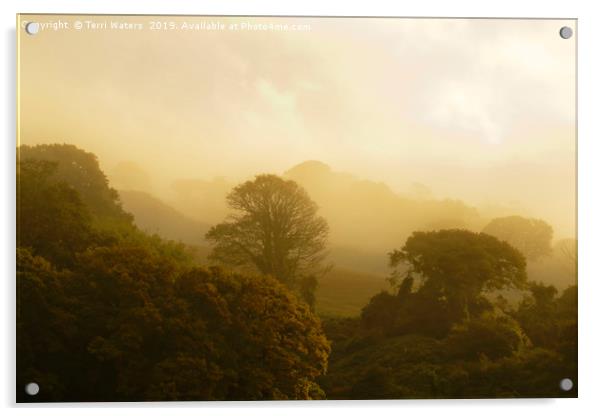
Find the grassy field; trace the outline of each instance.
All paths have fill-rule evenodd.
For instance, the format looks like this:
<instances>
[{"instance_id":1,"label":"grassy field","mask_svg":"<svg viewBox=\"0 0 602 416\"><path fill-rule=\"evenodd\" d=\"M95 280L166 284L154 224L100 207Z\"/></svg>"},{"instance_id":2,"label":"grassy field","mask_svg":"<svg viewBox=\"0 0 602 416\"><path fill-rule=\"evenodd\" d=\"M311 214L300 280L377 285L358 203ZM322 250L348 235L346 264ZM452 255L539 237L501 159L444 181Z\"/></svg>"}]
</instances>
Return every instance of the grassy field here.
<instances>
[{"instance_id":1,"label":"grassy field","mask_svg":"<svg viewBox=\"0 0 602 416\"><path fill-rule=\"evenodd\" d=\"M335 268L321 279L316 294L316 310L319 315L324 316L338 316L345 317L358 315L363 307L367 304L371 297L383 290L387 290L389 286L385 275L357 272L341 268Z\"/></svg>"}]
</instances>

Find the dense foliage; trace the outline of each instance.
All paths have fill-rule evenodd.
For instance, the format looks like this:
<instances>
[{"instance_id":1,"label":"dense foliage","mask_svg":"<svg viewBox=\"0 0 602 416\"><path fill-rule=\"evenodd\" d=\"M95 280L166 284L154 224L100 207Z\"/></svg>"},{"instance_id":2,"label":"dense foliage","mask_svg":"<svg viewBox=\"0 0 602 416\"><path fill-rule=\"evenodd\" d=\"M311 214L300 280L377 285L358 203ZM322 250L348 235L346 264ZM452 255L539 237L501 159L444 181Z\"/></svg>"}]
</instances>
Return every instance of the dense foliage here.
<instances>
[{"instance_id":1,"label":"dense foliage","mask_svg":"<svg viewBox=\"0 0 602 416\"><path fill-rule=\"evenodd\" d=\"M524 257L517 249L488 235L461 230L442 230L435 232L415 232L402 248L390 254L394 292L383 291L372 298L358 319L330 319L325 322L328 337L333 341L329 372L321 381L329 398L354 399L403 398L566 397L576 397L577 389L565 393L559 387L560 379L567 378L577 381L577 286L570 286L559 298L554 287L526 281ZM500 289L527 287L529 292L515 308L499 294ZM498 298L493 302L490 291L498 291Z\"/></svg>"},{"instance_id":2,"label":"dense foliage","mask_svg":"<svg viewBox=\"0 0 602 416\"><path fill-rule=\"evenodd\" d=\"M428 232L415 232L407 240L403 247L390 253L390 264L393 269L391 282L398 290L396 297L386 292L375 296L362 312L363 319L370 327L381 328L388 333L420 332L427 335L444 336L452 326L491 308L489 301L483 296L486 292L508 288L521 288L526 282L525 259L520 252L506 243L486 234L454 229Z\"/></svg>"},{"instance_id":3,"label":"dense foliage","mask_svg":"<svg viewBox=\"0 0 602 416\"><path fill-rule=\"evenodd\" d=\"M227 197L228 205L234 212L227 221L220 223L209 230L206 237L214 246L210 258L224 264L237 267L250 268L263 274L272 275L296 292L310 305L314 305L314 294L317 284L317 276L325 270L322 264L327 254L326 247L328 232L328 225L324 219L317 214L318 207L310 198L305 190L293 181L283 179L275 175L259 175L252 181L248 181L234 188Z\"/></svg>"},{"instance_id":4,"label":"dense foliage","mask_svg":"<svg viewBox=\"0 0 602 416\"><path fill-rule=\"evenodd\" d=\"M131 217L123 211L93 157L70 146L56 146L21 149L18 171L17 330L17 386L35 381L42 387L38 396L27 397L21 388L16 392L20 401L242 400L263 399L300 399L321 398L325 395L314 379L325 372L330 348L318 320L308 306L272 277L228 272L219 268L208 269L194 265L185 246L146 235L132 225ZM47 153L51 160L41 159Z\"/></svg>"},{"instance_id":5,"label":"dense foliage","mask_svg":"<svg viewBox=\"0 0 602 416\"><path fill-rule=\"evenodd\" d=\"M38 397L26 396L20 387L17 392L18 401L86 401L331 399L464 398L507 397L577 397L577 285L564 289L528 280L529 266L535 262L576 280L576 240L560 240L554 247L556 263L545 264L551 245L552 228L538 220L509 217L494 220L480 233L457 228L415 232L389 254L391 287L369 298L377 284L364 285L365 276L337 268L337 279L328 288L342 305L351 299L350 291L362 291L360 316L317 318L312 310L319 271L325 268L327 225L304 189L292 181L264 174L233 189L227 200L236 213L224 222L211 228L206 237L213 243L212 258L223 265L208 268L199 263L199 248L149 235L134 226L134 218L123 210L117 193L109 185L94 155L68 145L44 145L19 148L18 170L17 301L17 387L35 380L41 387ZM576 387L566 393L558 387L561 379L572 378ZM143 220L154 230L152 215ZM153 212L174 213L162 206Z\"/></svg>"}]
</instances>

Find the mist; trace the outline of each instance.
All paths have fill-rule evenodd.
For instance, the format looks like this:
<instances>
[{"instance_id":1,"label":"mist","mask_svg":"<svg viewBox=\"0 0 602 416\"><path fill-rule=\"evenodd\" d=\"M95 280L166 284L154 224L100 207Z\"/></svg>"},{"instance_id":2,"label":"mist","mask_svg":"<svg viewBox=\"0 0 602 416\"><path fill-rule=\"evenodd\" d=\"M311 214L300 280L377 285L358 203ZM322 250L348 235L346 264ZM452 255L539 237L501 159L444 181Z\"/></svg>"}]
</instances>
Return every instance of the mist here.
<instances>
[{"instance_id":1,"label":"mist","mask_svg":"<svg viewBox=\"0 0 602 416\"><path fill-rule=\"evenodd\" d=\"M565 98L574 94L573 42L560 42L551 34L560 23L543 21L531 26L530 21L394 20L365 19L359 27L352 19L303 19L312 26L310 32L206 32L185 34L178 32L82 32L78 34L50 31L21 40L25 44L20 57L20 144L70 142L95 153L108 177L118 179L123 164L135 164L147 177L147 183L134 186L169 201L185 198L178 190L187 181L238 183L260 173L283 173L306 160L317 160L340 172L383 184L399 195L408 195L416 182L427 187L433 199L458 199L481 210L484 217L507 212L539 217L553 225L558 237L574 237L576 196L574 110ZM219 207L211 207L208 222L219 219ZM83 46L94 53L77 54ZM225 23L241 19L222 18Z\"/></svg>"},{"instance_id":2,"label":"mist","mask_svg":"<svg viewBox=\"0 0 602 416\"><path fill-rule=\"evenodd\" d=\"M541 218L553 226L555 239L576 237L576 193L574 111L566 97L574 94L574 45L550 35L559 22L433 20L363 20L361 26L345 19L302 19L312 30L305 32L208 31L196 33L141 31L123 33L84 31L76 35L52 30L22 40L25 44L20 57L20 144L69 143L95 153L112 186L121 191L144 191L196 221L210 225L220 222L228 214L224 197L235 185L262 173L272 173L300 181L331 223L333 246L358 248L381 253L400 244L413 229L427 229L437 224L479 230L493 217L512 215ZM95 53L76 54L83 46ZM237 18L222 18L223 22L238 22Z\"/></svg>"},{"instance_id":3,"label":"mist","mask_svg":"<svg viewBox=\"0 0 602 416\"><path fill-rule=\"evenodd\" d=\"M18 385L41 373L52 397L89 401L196 400L535 397L575 396L577 389L558 392L559 380L577 376L577 288L575 74L576 42L558 37L558 28L576 22L559 20L268 18L145 16L60 16L61 22L72 27L79 18L87 21L79 30L52 30L52 15L41 15L38 35L19 35L17 180L18 186L17 267L21 306L32 313L20 314ZM70 374L54 364L69 361ZM42 331L37 316L49 316Z\"/></svg>"}]
</instances>

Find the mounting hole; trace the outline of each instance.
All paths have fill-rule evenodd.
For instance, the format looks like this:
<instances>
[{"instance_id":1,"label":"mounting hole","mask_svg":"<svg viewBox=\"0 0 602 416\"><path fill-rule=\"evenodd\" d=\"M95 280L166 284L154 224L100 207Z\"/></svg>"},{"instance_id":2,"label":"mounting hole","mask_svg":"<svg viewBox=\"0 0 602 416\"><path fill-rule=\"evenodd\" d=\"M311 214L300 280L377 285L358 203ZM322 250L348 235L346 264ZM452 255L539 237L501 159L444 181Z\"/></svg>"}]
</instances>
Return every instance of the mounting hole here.
<instances>
[{"instance_id":1,"label":"mounting hole","mask_svg":"<svg viewBox=\"0 0 602 416\"><path fill-rule=\"evenodd\" d=\"M25 31L30 35L34 35L38 33L40 29L40 27L39 23L33 22L28 22L25 26Z\"/></svg>"},{"instance_id":2,"label":"mounting hole","mask_svg":"<svg viewBox=\"0 0 602 416\"><path fill-rule=\"evenodd\" d=\"M566 39L568 39L572 37L573 33L573 31L571 27L565 26L561 28L559 32L561 38Z\"/></svg>"},{"instance_id":3,"label":"mounting hole","mask_svg":"<svg viewBox=\"0 0 602 416\"><path fill-rule=\"evenodd\" d=\"M572 390L573 386L573 381L569 378L565 378L560 381L560 386L561 390L565 391L569 391Z\"/></svg>"},{"instance_id":4,"label":"mounting hole","mask_svg":"<svg viewBox=\"0 0 602 416\"><path fill-rule=\"evenodd\" d=\"M28 395L33 396L37 395L39 393L40 389L39 385L37 383L33 382L29 383L25 386L25 391Z\"/></svg>"}]
</instances>

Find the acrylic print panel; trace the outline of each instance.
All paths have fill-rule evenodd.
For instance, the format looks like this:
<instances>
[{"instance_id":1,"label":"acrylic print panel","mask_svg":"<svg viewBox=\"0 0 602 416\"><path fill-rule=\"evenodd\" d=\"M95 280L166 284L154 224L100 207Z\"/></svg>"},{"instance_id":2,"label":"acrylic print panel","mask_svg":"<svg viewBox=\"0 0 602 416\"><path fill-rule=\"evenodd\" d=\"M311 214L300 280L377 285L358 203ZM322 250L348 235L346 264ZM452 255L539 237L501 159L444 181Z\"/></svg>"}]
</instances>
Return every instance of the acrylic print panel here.
<instances>
[{"instance_id":1,"label":"acrylic print panel","mask_svg":"<svg viewBox=\"0 0 602 416\"><path fill-rule=\"evenodd\" d=\"M17 398L18 402L221 400L502 398L577 397L576 123L575 110L576 20L64 15L19 15L18 20L18 99Z\"/></svg>"}]
</instances>

